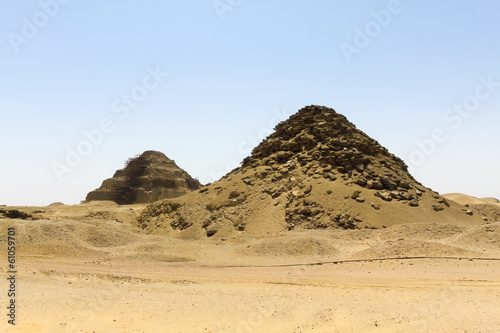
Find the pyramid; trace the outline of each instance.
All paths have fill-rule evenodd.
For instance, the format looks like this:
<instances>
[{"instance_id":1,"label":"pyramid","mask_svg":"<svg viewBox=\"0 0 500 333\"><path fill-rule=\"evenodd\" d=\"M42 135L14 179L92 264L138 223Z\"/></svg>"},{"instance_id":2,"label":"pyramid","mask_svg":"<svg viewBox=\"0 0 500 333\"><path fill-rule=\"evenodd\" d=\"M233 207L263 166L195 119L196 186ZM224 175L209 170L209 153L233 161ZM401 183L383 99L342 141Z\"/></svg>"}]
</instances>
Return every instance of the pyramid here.
<instances>
[{"instance_id":1,"label":"pyramid","mask_svg":"<svg viewBox=\"0 0 500 333\"><path fill-rule=\"evenodd\" d=\"M275 132L262 141L242 163L240 167L232 171L221 179L181 198L159 202L147 207L137 221L139 227L155 233L163 233L178 237L197 238L218 235L224 237L242 233L254 236L273 234L286 230L339 228L343 229L380 228L403 223L437 223L482 224L482 219L457 203L448 201L438 193L422 185L411 176L405 163L357 128L344 117L330 108L319 106L307 106L275 127Z\"/></svg>"},{"instance_id":2,"label":"pyramid","mask_svg":"<svg viewBox=\"0 0 500 333\"><path fill-rule=\"evenodd\" d=\"M154 151L147 151L142 154L128 160L124 169L117 170L112 178L106 180L102 183L101 187L87 194L86 201L92 201L109 200L121 204L148 203L163 199L178 197L190 192L198 189L201 185L198 180L193 179L187 172L177 166L175 162L160 152Z\"/></svg>"}]
</instances>

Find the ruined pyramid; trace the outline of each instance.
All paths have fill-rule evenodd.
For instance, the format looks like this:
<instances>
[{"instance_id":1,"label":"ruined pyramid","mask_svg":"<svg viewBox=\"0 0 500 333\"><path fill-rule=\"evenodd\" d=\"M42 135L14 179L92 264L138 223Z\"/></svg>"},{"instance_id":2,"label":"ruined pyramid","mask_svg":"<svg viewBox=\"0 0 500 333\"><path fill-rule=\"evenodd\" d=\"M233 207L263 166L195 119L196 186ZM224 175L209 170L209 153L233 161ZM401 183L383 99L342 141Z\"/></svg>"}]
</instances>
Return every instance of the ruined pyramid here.
<instances>
[{"instance_id":1,"label":"ruined pyramid","mask_svg":"<svg viewBox=\"0 0 500 333\"><path fill-rule=\"evenodd\" d=\"M113 201L119 204L150 203L158 200L177 197L198 189L201 185L198 180L193 179L187 172L177 166L175 162L160 152L154 151L147 151L139 156L128 160L124 169L117 170L112 178L106 180L102 183L101 187L88 193L85 201L108 200Z\"/></svg>"},{"instance_id":2,"label":"ruined pyramid","mask_svg":"<svg viewBox=\"0 0 500 333\"><path fill-rule=\"evenodd\" d=\"M357 128L344 117L330 108L319 106L307 106L277 125L274 132L253 149L251 155L243 160L242 165L218 181L179 198L155 203L147 207L137 221L139 227L153 233L165 233L175 237L198 238L216 235L227 237L240 233L257 236L277 233L284 230L340 228L344 229L379 228L402 223L444 223L483 224L481 217L473 214L465 207L446 199L418 182L410 175L404 162Z\"/></svg>"}]
</instances>

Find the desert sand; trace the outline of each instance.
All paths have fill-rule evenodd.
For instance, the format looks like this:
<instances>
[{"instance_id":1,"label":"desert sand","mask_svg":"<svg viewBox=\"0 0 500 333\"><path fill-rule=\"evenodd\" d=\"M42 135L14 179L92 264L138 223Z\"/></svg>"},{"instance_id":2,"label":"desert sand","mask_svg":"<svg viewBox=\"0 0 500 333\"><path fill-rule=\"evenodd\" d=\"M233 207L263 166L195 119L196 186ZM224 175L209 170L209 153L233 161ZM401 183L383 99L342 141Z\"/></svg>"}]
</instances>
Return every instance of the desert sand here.
<instances>
[{"instance_id":1,"label":"desert sand","mask_svg":"<svg viewBox=\"0 0 500 333\"><path fill-rule=\"evenodd\" d=\"M214 237L191 240L148 234L133 225L145 205L120 206L111 202L91 202L75 206L54 205L47 207L0 207L4 210L19 210L32 215L34 219L1 219L0 239L4 248L8 227L15 227L17 233L18 305L16 326L8 325L3 309L1 330L8 332L500 332L500 260L500 223L490 222L475 226L448 224L406 223L379 229L337 230L296 230L280 232L264 238L248 236L242 233L229 238ZM2 278L2 304L6 302L7 282ZM6 277L7 265L2 265L2 275ZM467 197L453 194L454 199Z\"/></svg>"}]
</instances>

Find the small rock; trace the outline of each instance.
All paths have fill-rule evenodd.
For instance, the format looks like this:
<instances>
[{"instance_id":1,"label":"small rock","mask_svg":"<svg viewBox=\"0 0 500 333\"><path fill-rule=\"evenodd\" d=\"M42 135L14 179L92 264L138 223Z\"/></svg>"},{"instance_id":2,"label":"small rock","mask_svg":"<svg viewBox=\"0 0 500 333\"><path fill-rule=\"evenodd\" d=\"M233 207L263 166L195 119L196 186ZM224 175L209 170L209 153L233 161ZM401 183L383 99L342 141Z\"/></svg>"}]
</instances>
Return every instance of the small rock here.
<instances>
[{"instance_id":1,"label":"small rock","mask_svg":"<svg viewBox=\"0 0 500 333\"><path fill-rule=\"evenodd\" d=\"M360 195L360 191L355 190L351 196L352 199L355 199L359 197Z\"/></svg>"},{"instance_id":2,"label":"small rock","mask_svg":"<svg viewBox=\"0 0 500 333\"><path fill-rule=\"evenodd\" d=\"M409 206L414 207L420 206L419 205L419 201L415 199L412 200L408 202Z\"/></svg>"},{"instance_id":3,"label":"small rock","mask_svg":"<svg viewBox=\"0 0 500 333\"><path fill-rule=\"evenodd\" d=\"M364 165L362 164L357 164L355 167L355 169L359 172L363 172L364 170Z\"/></svg>"},{"instance_id":4,"label":"small rock","mask_svg":"<svg viewBox=\"0 0 500 333\"><path fill-rule=\"evenodd\" d=\"M394 190L395 191L391 191L390 193L391 197L395 199L399 199L400 197L400 196L399 192Z\"/></svg>"},{"instance_id":5,"label":"small rock","mask_svg":"<svg viewBox=\"0 0 500 333\"><path fill-rule=\"evenodd\" d=\"M365 186L367 185L367 181L363 178L358 178L360 179L357 179L355 183L361 186Z\"/></svg>"},{"instance_id":6,"label":"small rock","mask_svg":"<svg viewBox=\"0 0 500 333\"><path fill-rule=\"evenodd\" d=\"M209 226L206 230L207 237L210 237L217 233L218 229L216 226Z\"/></svg>"},{"instance_id":7,"label":"small rock","mask_svg":"<svg viewBox=\"0 0 500 333\"><path fill-rule=\"evenodd\" d=\"M400 192L399 193L399 198L402 200L408 200L410 199L408 195L402 191Z\"/></svg>"},{"instance_id":8,"label":"small rock","mask_svg":"<svg viewBox=\"0 0 500 333\"><path fill-rule=\"evenodd\" d=\"M289 172L289 169L285 167L281 168L280 167L279 172L285 174Z\"/></svg>"},{"instance_id":9,"label":"small rock","mask_svg":"<svg viewBox=\"0 0 500 333\"><path fill-rule=\"evenodd\" d=\"M312 185L307 185L305 191L304 189L304 194L307 194L311 192L312 190Z\"/></svg>"},{"instance_id":10,"label":"small rock","mask_svg":"<svg viewBox=\"0 0 500 333\"><path fill-rule=\"evenodd\" d=\"M371 205L375 210L379 210L380 209L380 205L373 203L371 203Z\"/></svg>"},{"instance_id":11,"label":"small rock","mask_svg":"<svg viewBox=\"0 0 500 333\"><path fill-rule=\"evenodd\" d=\"M467 210L464 212L468 215L473 215L473 211L471 210Z\"/></svg>"},{"instance_id":12,"label":"small rock","mask_svg":"<svg viewBox=\"0 0 500 333\"><path fill-rule=\"evenodd\" d=\"M388 192L384 191L381 192L377 191L374 195L378 197L379 197L385 201L392 201L392 197L391 196Z\"/></svg>"},{"instance_id":13,"label":"small rock","mask_svg":"<svg viewBox=\"0 0 500 333\"><path fill-rule=\"evenodd\" d=\"M360 203L365 202L365 198L361 196L357 197L356 200L358 202L362 202Z\"/></svg>"},{"instance_id":14,"label":"small rock","mask_svg":"<svg viewBox=\"0 0 500 333\"><path fill-rule=\"evenodd\" d=\"M433 205L433 209L438 212L444 210L444 208L440 205Z\"/></svg>"},{"instance_id":15,"label":"small rock","mask_svg":"<svg viewBox=\"0 0 500 333\"><path fill-rule=\"evenodd\" d=\"M447 206L448 208L450 205L446 199L445 198L441 198L437 200L439 201L438 202L443 204Z\"/></svg>"},{"instance_id":16,"label":"small rock","mask_svg":"<svg viewBox=\"0 0 500 333\"><path fill-rule=\"evenodd\" d=\"M403 181L399 183L399 186L402 188L407 189L411 189L411 185L408 183Z\"/></svg>"},{"instance_id":17,"label":"small rock","mask_svg":"<svg viewBox=\"0 0 500 333\"><path fill-rule=\"evenodd\" d=\"M424 193L427 191L421 187L417 186L415 186L417 190L418 190L423 193Z\"/></svg>"},{"instance_id":18,"label":"small rock","mask_svg":"<svg viewBox=\"0 0 500 333\"><path fill-rule=\"evenodd\" d=\"M328 177L331 181L335 181L337 178L334 173L329 173Z\"/></svg>"},{"instance_id":19,"label":"small rock","mask_svg":"<svg viewBox=\"0 0 500 333\"><path fill-rule=\"evenodd\" d=\"M378 180L377 180L373 182L372 187L373 188L379 190L380 190L384 189L384 185Z\"/></svg>"},{"instance_id":20,"label":"small rock","mask_svg":"<svg viewBox=\"0 0 500 333\"><path fill-rule=\"evenodd\" d=\"M383 176L385 177L381 177L380 180L385 188L389 190L395 190L397 187L396 183L392 181L389 177Z\"/></svg>"}]
</instances>

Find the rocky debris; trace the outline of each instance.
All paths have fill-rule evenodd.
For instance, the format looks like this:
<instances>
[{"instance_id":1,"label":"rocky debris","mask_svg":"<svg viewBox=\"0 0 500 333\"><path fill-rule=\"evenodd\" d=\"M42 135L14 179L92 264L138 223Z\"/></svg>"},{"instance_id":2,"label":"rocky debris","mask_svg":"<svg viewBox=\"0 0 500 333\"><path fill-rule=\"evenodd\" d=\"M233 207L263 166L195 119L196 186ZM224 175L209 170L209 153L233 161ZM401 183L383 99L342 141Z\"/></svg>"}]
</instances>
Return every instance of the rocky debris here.
<instances>
[{"instance_id":1,"label":"rocky debris","mask_svg":"<svg viewBox=\"0 0 500 333\"><path fill-rule=\"evenodd\" d=\"M7 210L0 209L0 216L1 214L4 218L13 219L25 219L32 218L33 216L29 214L15 209Z\"/></svg>"},{"instance_id":2,"label":"rocky debris","mask_svg":"<svg viewBox=\"0 0 500 333\"><path fill-rule=\"evenodd\" d=\"M450 207L450 205L446 199L441 197L439 199L438 197L438 202L445 205L446 207Z\"/></svg>"},{"instance_id":3,"label":"rocky debris","mask_svg":"<svg viewBox=\"0 0 500 333\"><path fill-rule=\"evenodd\" d=\"M348 229L353 229L358 228L358 224L362 222L362 220L354 217L349 214L337 214L334 218L334 219L341 228Z\"/></svg>"},{"instance_id":4,"label":"rocky debris","mask_svg":"<svg viewBox=\"0 0 500 333\"><path fill-rule=\"evenodd\" d=\"M155 218L159 216L166 215L172 215L177 212L178 209L183 206L181 204L168 201L164 201L159 203L152 205L147 206L139 217L137 221L139 226L143 229L147 227L147 223L150 219Z\"/></svg>"},{"instance_id":5,"label":"rocky debris","mask_svg":"<svg viewBox=\"0 0 500 333\"><path fill-rule=\"evenodd\" d=\"M307 185L307 186L304 191L304 194L309 194L312 190L312 185Z\"/></svg>"},{"instance_id":6,"label":"rocky debris","mask_svg":"<svg viewBox=\"0 0 500 333\"><path fill-rule=\"evenodd\" d=\"M171 160L162 153L154 151L146 151L141 155L128 160L124 169L117 170L113 177L104 181L101 187L91 192L87 196L86 201L93 201L106 200L113 201L120 204L148 203L163 199L177 197L198 189L201 185L198 180L192 178L188 173L177 166L173 160Z\"/></svg>"},{"instance_id":7,"label":"rocky debris","mask_svg":"<svg viewBox=\"0 0 500 333\"><path fill-rule=\"evenodd\" d=\"M358 196L355 200L358 202L362 203L365 202L366 199L364 197L360 196Z\"/></svg>"},{"instance_id":8,"label":"rocky debris","mask_svg":"<svg viewBox=\"0 0 500 333\"><path fill-rule=\"evenodd\" d=\"M408 204L410 205L408 206L414 207L418 207L419 205L419 201L416 199L411 200Z\"/></svg>"},{"instance_id":9,"label":"rocky debris","mask_svg":"<svg viewBox=\"0 0 500 333\"><path fill-rule=\"evenodd\" d=\"M336 179L336 172L347 175L352 181L361 186L376 189L395 190L399 188L410 189L414 180L407 172L407 167L402 160L391 154L377 142L359 130L343 116L336 113L333 109L317 106L309 106L300 110L286 121L278 124L273 133L252 151L252 155L244 159L242 167L281 164L285 164L291 161L310 170L308 174L318 173L329 179Z\"/></svg>"},{"instance_id":10,"label":"rocky debris","mask_svg":"<svg viewBox=\"0 0 500 333\"><path fill-rule=\"evenodd\" d=\"M292 200L289 201L285 210L285 221L289 230L301 228L311 229L312 228L327 228L328 226L332 226L332 222L325 214L325 210L318 204L307 199Z\"/></svg>"},{"instance_id":11,"label":"rocky debris","mask_svg":"<svg viewBox=\"0 0 500 333\"><path fill-rule=\"evenodd\" d=\"M392 197L389 192L385 191L379 192L381 191L378 191L374 193L374 196L379 197L384 200L387 201L392 201Z\"/></svg>"},{"instance_id":12,"label":"rocky debris","mask_svg":"<svg viewBox=\"0 0 500 333\"><path fill-rule=\"evenodd\" d=\"M441 205L433 205L433 209L438 212L441 211L445 210L444 209Z\"/></svg>"}]
</instances>

